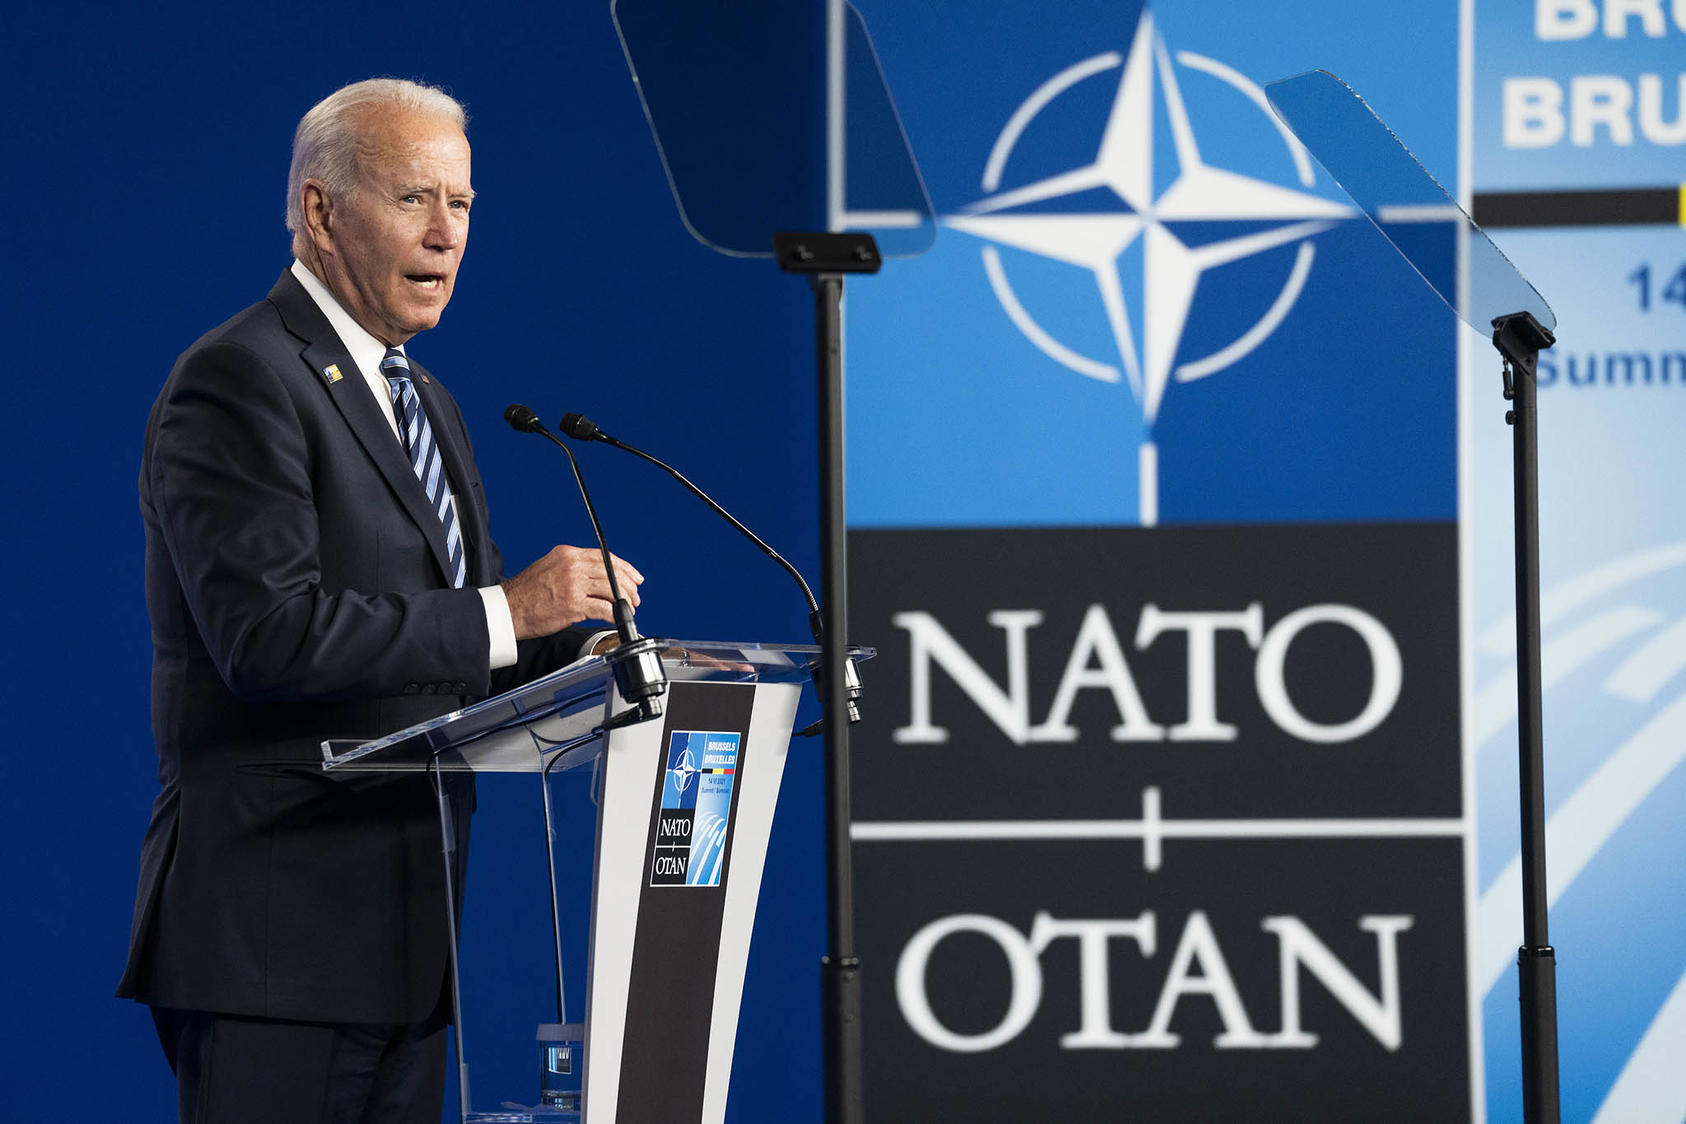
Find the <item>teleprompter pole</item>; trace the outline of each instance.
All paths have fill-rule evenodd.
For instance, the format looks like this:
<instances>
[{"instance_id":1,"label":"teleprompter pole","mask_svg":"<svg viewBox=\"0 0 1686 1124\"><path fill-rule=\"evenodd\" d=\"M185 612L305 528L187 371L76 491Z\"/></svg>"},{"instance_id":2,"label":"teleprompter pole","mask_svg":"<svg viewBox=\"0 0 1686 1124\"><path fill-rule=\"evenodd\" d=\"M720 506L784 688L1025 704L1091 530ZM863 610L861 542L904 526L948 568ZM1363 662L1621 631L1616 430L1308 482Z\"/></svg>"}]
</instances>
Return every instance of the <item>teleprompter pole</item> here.
<instances>
[{"instance_id":1,"label":"teleprompter pole","mask_svg":"<svg viewBox=\"0 0 1686 1124\"><path fill-rule=\"evenodd\" d=\"M821 691L825 737L828 951L822 962L822 1015L824 1026L826 1117L829 1124L863 1124L862 1096L861 966L854 947L853 921L848 694L847 676L832 672L848 663L844 437L841 301L845 273L875 273L882 263L874 240L868 234L782 233L775 236L775 251L783 270L808 275L815 299L818 412L822 614Z\"/></svg>"},{"instance_id":2,"label":"teleprompter pole","mask_svg":"<svg viewBox=\"0 0 1686 1124\"><path fill-rule=\"evenodd\" d=\"M817 369L819 397L823 641L821 654L827 800L825 823L828 878L828 953L822 962L822 1011L825 1018L827 1117L833 1124L857 1124L862 1121L860 964L854 948L852 886L849 735L844 676L830 672L843 667L846 658L846 551L841 358L841 275L821 274L813 276L816 312Z\"/></svg>"},{"instance_id":3,"label":"teleprompter pole","mask_svg":"<svg viewBox=\"0 0 1686 1124\"><path fill-rule=\"evenodd\" d=\"M1504 359L1505 397L1513 402L1505 420L1513 426L1513 473L1514 493L1521 868L1523 900L1523 941L1518 953L1524 1119L1530 1124L1560 1124L1554 948L1549 944L1544 799L1540 633L1536 377L1538 351L1553 346L1554 336L1526 312L1495 318L1493 340Z\"/></svg>"}]
</instances>

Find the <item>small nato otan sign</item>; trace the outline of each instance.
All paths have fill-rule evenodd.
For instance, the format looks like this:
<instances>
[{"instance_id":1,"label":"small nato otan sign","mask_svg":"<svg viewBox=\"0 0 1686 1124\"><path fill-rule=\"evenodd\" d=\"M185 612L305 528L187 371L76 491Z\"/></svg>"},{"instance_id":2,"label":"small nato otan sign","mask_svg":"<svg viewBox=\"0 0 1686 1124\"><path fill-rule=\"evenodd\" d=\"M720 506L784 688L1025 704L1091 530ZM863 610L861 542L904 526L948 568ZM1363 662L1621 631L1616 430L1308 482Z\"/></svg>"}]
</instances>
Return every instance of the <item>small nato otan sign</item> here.
<instances>
[{"instance_id":1,"label":"small nato otan sign","mask_svg":"<svg viewBox=\"0 0 1686 1124\"><path fill-rule=\"evenodd\" d=\"M741 736L740 732L672 731L670 737L660 803L656 815L654 848L649 883L652 887L669 886L719 887L729 838L731 803L739 759Z\"/></svg>"}]
</instances>

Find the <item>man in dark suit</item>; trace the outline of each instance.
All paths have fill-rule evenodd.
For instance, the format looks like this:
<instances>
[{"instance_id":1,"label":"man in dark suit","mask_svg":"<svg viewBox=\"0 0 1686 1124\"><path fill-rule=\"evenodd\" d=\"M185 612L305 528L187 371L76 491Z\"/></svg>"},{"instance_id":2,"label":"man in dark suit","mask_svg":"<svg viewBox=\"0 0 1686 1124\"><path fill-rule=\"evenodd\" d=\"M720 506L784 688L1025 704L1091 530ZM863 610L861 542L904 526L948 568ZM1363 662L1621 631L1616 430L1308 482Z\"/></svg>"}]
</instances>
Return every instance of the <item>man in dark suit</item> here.
<instances>
[{"instance_id":1,"label":"man in dark suit","mask_svg":"<svg viewBox=\"0 0 1686 1124\"><path fill-rule=\"evenodd\" d=\"M178 1084L183 1121L439 1120L449 1002L444 878L436 798L427 775L349 782L323 777L320 744L325 738L373 739L516 684L576 658L587 635L578 622L610 618L609 586L597 551L561 546L506 582L462 415L441 384L402 351L406 340L436 323L450 296L466 241L473 192L462 108L441 91L397 80L373 80L341 89L307 113L296 133L287 212L296 260L267 297L195 342L179 359L149 417L139 492L146 533L146 589L155 647L152 705L161 787L145 839L129 959L118 993L150 1004ZM641 575L616 558L622 588L634 602Z\"/></svg>"}]
</instances>

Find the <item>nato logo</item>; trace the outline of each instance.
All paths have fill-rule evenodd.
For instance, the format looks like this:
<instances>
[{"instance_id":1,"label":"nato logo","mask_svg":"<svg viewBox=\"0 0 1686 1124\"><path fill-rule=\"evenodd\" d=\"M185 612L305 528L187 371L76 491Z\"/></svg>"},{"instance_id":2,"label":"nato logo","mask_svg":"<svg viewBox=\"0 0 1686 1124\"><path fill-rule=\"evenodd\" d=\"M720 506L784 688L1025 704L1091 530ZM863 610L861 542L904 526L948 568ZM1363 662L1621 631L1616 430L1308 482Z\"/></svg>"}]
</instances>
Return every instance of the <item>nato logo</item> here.
<instances>
[{"instance_id":1,"label":"nato logo","mask_svg":"<svg viewBox=\"0 0 1686 1124\"><path fill-rule=\"evenodd\" d=\"M930 78L902 67L897 95L944 228L929 252L852 287L848 322L850 525L863 528L1162 525L1455 519L1458 322L1268 108L1261 84L1279 75L1279 53L1188 22L1173 32L1154 10L1136 7L1115 23L1114 9L1096 4L1091 14L1024 26L1025 43L980 45L999 64L982 73L949 66ZM1410 82L1409 140L1456 128L1456 74L1421 73ZM910 36L935 34L939 19L888 14L889 24ZM983 23L946 44L951 57L1002 30Z\"/></svg>"},{"instance_id":2,"label":"nato logo","mask_svg":"<svg viewBox=\"0 0 1686 1124\"><path fill-rule=\"evenodd\" d=\"M655 818L650 886L719 887L729 850L732 800L739 763L742 736L739 732L673 731L670 735L659 806Z\"/></svg>"},{"instance_id":3,"label":"nato logo","mask_svg":"<svg viewBox=\"0 0 1686 1124\"><path fill-rule=\"evenodd\" d=\"M1261 87L1221 61L1190 51L1171 52L1144 10L1127 55L1106 51L1075 63L1043 82L1010 116L989 153L982 179L983 198L944 218L945 225L983 239L982 264L1000 309L1018 331L1052 361L1075 375L1110 383L1125 382L1142 416L1144 438L1139 445L1139 522L1146 527L1158 522L1158 457L1152 431L1171 385L1215 376L1247 356L1285 320L1304 288L1317 254L1311 238L1356 213L1313 192L1315 169L1309 156L1270 112ZM1251 128L1274 131L1292 163L1299 187L1288 187L1219 166L1205 157L1180 85L1179 70L1205 75L1233 89L1258 116ZM1090 160L1023 186L1002 190L1004 170L1016 147L1064 94L1093 77L1116 74L1117 89ZM1084 352L1045 328L1020 300L997 246L1011 247L1085 271L1105 318L1111 347L1104 353ZM1297 248L1287 275L1255 282L1274 287L1275 296L1260 314L1192 357L1184 357L1184 339L1203 274L1286 245ZM1169 153L1154 129L1161 116L1169 134Z\"/></svg>"},{"instance_id":4,"label":"nato logo","mask_svg":"<svg viewBox=\"0 0 1686 1124\"><path fill-rule=\"evenodd\" d=\"M694 782L698 772L686 738L675 734L674 743L670 749L670 758L666 774L667 779L662 802L663 808L677 808L694 807L696 796Z\"/></svg>"}]
</instances>

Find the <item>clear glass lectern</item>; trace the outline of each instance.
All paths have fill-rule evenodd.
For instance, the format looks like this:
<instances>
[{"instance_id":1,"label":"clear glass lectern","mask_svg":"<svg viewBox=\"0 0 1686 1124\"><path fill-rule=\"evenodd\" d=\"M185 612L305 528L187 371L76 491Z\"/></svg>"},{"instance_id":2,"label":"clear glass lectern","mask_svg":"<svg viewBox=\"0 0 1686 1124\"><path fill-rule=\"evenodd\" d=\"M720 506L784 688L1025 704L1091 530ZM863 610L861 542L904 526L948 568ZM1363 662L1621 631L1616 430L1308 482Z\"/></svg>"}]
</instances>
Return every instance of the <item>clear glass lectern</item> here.
<instances>
[{"instance_id":1,"label":"clear glass lectern","mask_svg":"<svg viewBox=\"0 0 1686 1124\"><path fill-rule=\"evenodd\" d=\"M634 725L615 724L626 710L607 660L591 656L507 693L370 742L323 742L324 770L332 775L427 773L437 794L446 889L442 919L452 935L451 985L456 1007L459 1115L463 1122L723 1121L741 995L761 877L798 698L820 653L816 646L674 641L662 658L669 680L665 715ZM529 1090L502 1090L495 1105L475 1104L468 1079L472 1046L463 1030L462 980L454 950L462 911L462 839L475 800L473 774L530 773L540 781L546 840L554 840L550 784L568 774L586 778L596 806L584 1023L568 1023L561 991L561 933L556 901L556 863L570 860L549 849L552 914L557 921L557 981L533 980L534 991L557 990L558 1020L538 1027L540 1076ZM870 657L871 649L851 649L856 660Z\"/></svg>"}]
</instances>

